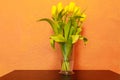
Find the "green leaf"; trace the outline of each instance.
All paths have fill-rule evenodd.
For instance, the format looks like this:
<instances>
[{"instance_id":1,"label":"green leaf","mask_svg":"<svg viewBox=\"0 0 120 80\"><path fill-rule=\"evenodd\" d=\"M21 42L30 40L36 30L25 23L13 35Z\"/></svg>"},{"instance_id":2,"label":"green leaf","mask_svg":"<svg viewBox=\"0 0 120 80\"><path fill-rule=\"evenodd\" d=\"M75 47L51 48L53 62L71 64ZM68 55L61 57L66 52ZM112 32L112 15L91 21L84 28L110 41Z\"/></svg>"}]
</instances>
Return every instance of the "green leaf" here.
<instances>
[{"instance_id":1,"label":"green leaf","mask_svg":"<svg viewBox=\"0 0 120 80\"><path fill-rule=\"evenodd\" d=\"M68 40L65 44L66 49L65 47L66 51L65 49L66 53L66 56L69 57L71 53L72 47L72 38L68 38Z\"/></svg>"},{"instance_id":2,"label":"green leaf","mask_svg":"<svg viewBox=\"0 0 120 80\"><path fill-rule=\"evenodd\" d=\"M56 28L59 28L59 25L51 20L51 19L46 18L42 18L42 19L37 20L40 21L47 21L51 26L52 27L55 34L58 34L58 29Z\"/></svg>"},{"instance_id":3,"label":"green leaf","mask_svg":"<svg viewBox=\"0 0 120 80\"><path fill-rule=\"evenodd\" d=\"M75 34L75 27L72 26L70 30L70 31L69 35L73 35L74 32Z\"/></svg>"},{"instance_id":4,"label":"green leaf","mask_svg":"<svg viewBox=\"0 0 120 80\"><path fill-rule=\"evenodd\" d=\"M63 36L59 34L60 35L52 35L50 38L54 40L56 42L65 42L66 41L64 37Z\"/></svg>"},{"instance_id":5,"label":"green leaf","mask_svg":"<svg viewBox=\"0 0 120 80\"><path fill-rule=\"evenodd\" d=\"M59 43L61 44L61 48L63 53L64 59L66 60L70 57L72 49L72 45L73 47L72 42L72 38L68 38L67 42L63 43Z\"/></svg>"},{"instance_id":6,"label":"green leaf","mask_svg":"<svg viewBox=\"0 0 120 80\"><path fill-rule=\"evenodd\" d=\"M58 24L59 25L58 32L59 34L63 35L63 29L64 25L62 21L59 21Z\"/></svg>"},{"instance_id":7,"label":"green leaf","mask_svg":"<svg viewBox=\"0 0 120 80\"><path fill-rule=\"evenodd\" d=\"M79 35L73 35L71 36L72 38L72 44L76 43L78 41L79 37Z\"/></svg>"},{"instance_id":8,"label":"green leaf","mask_svg":"<svg viewBox=\"0 0 120 80\"><path fill-rule=\"evenodd\" d=\"M76 20L77 19L84 18L81 16L74 16Z\"/></svg>"},{"instance_id":9,"label":"green leaf","mask_svg":"<svg viewBox=\"0 0 120 80\"><path fill-rule=\"evenodd\" d=\"M86 10L87 8L86 8L80 13L83 14Z\"/></svg>"},{"instance_id":10,"label":"green leaf","mask_svg":"<svg viewBox=\"0 0 120 80\"><path fill-rule=\"evenodd\" d=\"M78 25L75 19L73 18L71 18L71 22L73 27L74 27L74 31L73 33L75 36L77 29Z\"/></svg>"},{"instance_id":11,"label":"green leaf","mask_svg":"<svg viewBox=\"0 0 120 80\"><path fill-rule=\"evenodd\" d=\"M76 35L81 34L79 33L83 30L80 28L81 27L77 28Z\"/></svg>"},{"instance_id":12,"label":"green leaf","mask_svg":"<svg viewBox=\"0 0 120 80\"><path fill-rule=\"evenodd\" d=\"M69 34L71 25L71 21L69 20L67 24L65 24L64 29L64 34L66 41L68 38Z\"/></svg>"},{"instance_id":13,"label":"green leaf","mask_svg":"<svg viewBox=\"0 0 120 80\"><path fill-rule=\"evenodd\" d=\"M65 14L64 12L63 14L64 9L62 9L58 15L58 20L61 20L62 18Z\"/></svg>"},{"instance_id":14,"label":"green leaf","mask_svg":"<svg viewBox=\"0 0 120 80\"><path fill-rule=\"evenodd\" d=\"M86 45L88 41L89 40L85 37L81 36L80 37L79 39L84 41L85 46Z\"/></svg>"},{"instance_id":15,"label":"green leaf","mask_svg":"<svg viewBox=\"0 0 120 80\"><path fill-rule=\"evenodd\" d=\"M50 39L50 43L53 49L55 48L55 41L52 39Z\"/></svg>"}]
</instances>

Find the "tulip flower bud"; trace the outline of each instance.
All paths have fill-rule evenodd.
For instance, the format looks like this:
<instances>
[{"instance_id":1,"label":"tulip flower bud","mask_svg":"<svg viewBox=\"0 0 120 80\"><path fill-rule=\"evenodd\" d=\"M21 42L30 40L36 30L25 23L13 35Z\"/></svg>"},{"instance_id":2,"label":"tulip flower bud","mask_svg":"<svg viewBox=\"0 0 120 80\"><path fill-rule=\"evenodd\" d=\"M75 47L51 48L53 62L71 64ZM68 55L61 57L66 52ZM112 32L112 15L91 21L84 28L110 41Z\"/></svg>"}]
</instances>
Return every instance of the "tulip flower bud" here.
<instances>
[{"instance_id":1,"label":"tulip flower bud","mask_svg":"<svg viewBox=\"0 0 120 80\"><path fill-rule=\"evenodd\" d=\"M52 7L52 16L55 16L57 9L55 5L53 6Z\"/></svg>"},{"instance_id":2,"label":"tulip flower bud","mask_svg":"<svg viewBox=\"0 0 120 80\"><path fill-rule=\"evenodd\" d=\"M74 10L74 14L78 16L80 15L80 8L76 6Z\"/></svg>"},{"instance_id":3,"label":"tulip flower bud","mask_svg":"<svg viewBox=\"0 0 120 80\"><path fill-rule=\"evenodd\" d=\"M75 3L73 2L72 1L69 5L69 11L72 12L73 12L73 11L75 7Z\"/></svg>"},{"instance_id":4,"label":"tulip flower bud","mask_svg":"<svg viewBox=\"0 0 120 80\"><path fill-rule=\"evenodd\" d=\"M57 11L58 13L62 11L63 7L61 2L59 3L58 3L57 7Z\"/></svg>"},{"instance_id":5,"label":"tulip flower bud","mask_svg":"<svg viewBox=\"0 0 120 80\"><path fill-rule=\"evenodd\" d=\"M65 6L64 11L64 12L68 12L69 7L67 6Z\"/></svg>"}]
</instances>

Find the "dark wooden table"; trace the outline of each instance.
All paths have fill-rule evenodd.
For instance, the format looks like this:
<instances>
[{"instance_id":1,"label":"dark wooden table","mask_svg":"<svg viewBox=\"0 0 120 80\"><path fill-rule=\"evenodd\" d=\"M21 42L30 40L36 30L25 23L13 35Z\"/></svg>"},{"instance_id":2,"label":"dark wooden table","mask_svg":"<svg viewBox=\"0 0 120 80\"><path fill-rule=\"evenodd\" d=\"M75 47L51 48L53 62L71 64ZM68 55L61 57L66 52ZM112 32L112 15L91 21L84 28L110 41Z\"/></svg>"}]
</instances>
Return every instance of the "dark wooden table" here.
<instances>
[{"instance_id":1,"label":"dark wooden table","mask_svg":"<svg viewBox=\"0 0 120 80\"><path fill-rule=\"evenodd\" d=\"M116 73L109 70L77 70L73 71L76 73L71 76L65 76L58 73L60 71L56 70L16 70L14 71L9 73L1 77L0 80L120 80L120 75Z\"/></svg>"}]
</instances>

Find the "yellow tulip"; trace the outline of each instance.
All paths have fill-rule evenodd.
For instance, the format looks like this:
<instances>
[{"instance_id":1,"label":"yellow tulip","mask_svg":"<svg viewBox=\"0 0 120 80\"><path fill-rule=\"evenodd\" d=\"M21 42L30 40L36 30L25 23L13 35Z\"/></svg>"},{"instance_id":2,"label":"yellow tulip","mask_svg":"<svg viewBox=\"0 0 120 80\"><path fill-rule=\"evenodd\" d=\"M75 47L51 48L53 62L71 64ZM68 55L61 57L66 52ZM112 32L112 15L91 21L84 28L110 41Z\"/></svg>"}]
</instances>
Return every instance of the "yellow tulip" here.
<instances>
[{"instance_id":1,"label":"yellow tulip","mask_svg":"<svg viewBox=\"0 0 120 80\"><path fill-rule=\"evenodd\" d=\"M70 7L66 6L65 5L64 12L67 12L69 8Z\"/></svg>"},{"instance_id":2,"label":"yellow tulip","mask_svg":"<svg viewBox=\"0 0 120 80\"><path fill-rule=\"evenodd\" d=\"M80 15L80 8L79 7L75 7L74 12L75 15Z\"/></svg>"},{"instance_id":3,"label":"yellow tulip","mask_svg":"<svg viewBox=\"0 0 120 80\"><path fill-rule=\"evenodd\" d=\"M52 7L52 15L53 17L56 13L56 11L57 9L55 5L53 6Z\"/></svg>"},{"instance_id":4,"label":"yellow tulip","mask_svg":"<svg viewBox=\"0 0 120 80\"><path fill-rule=\"evenodd\" d=\"M79 20L82 22L86 19L86 15L84 13L80 16L83 17Z\"/></svg>"},{"instance_id":5,"label":"yellow tulip","mask_svg":"<svg viewBox=\"0 0 120 80\"><path fill-rule=\"evenodd\" d=\"M57 9L58 13L62 11L63 7L61 2L59 2L57 6Z\"/></svg>"},{"instance_id":6,"label":"yellow tulip","mask_svg":"<svg viewBox=\"0 0 120 80\"><path fill-rule=\"evenodd\" d=\"M74 12L76 12L80 9L78 7L75 7Z\"/></svg>"},{"instance_id":7,"label":"yellow tulip","mask_svg":"<svg viewBox=\"0 0 120 80\"><path fill-rule=\"evenodd\" d=\"M73 11L75 7L75 3L74 2L70 2L69 7L69 11L72 12Z\"/></svg>"}]
</instances>

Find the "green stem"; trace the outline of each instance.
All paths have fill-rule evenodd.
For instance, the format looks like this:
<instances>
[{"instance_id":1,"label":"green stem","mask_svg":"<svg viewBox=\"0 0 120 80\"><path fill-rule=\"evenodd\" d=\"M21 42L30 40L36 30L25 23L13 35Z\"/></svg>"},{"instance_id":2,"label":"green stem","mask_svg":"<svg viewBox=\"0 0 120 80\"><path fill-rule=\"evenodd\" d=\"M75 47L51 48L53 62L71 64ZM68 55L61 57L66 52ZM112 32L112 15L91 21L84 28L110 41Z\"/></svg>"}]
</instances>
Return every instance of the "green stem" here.
<instances>
[{"instance_id":1,"label":"green stem","mask_svg":"<svg viewBox=\"0 0 120 80\"><path fill-rule=\"evenodd\" d=\"M63 71L70 71L70 61L63 61L61 69Z\"/></svg>"}]
</instances>

